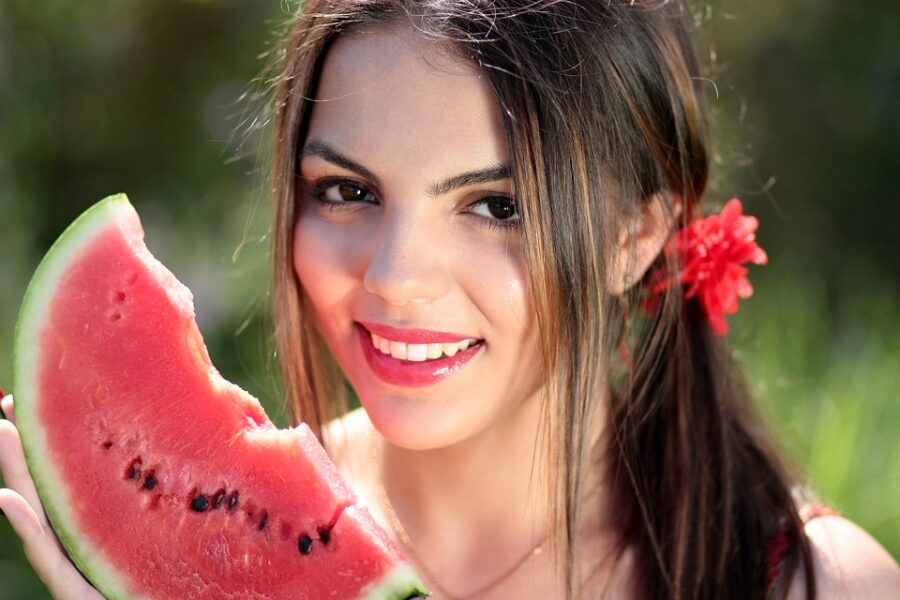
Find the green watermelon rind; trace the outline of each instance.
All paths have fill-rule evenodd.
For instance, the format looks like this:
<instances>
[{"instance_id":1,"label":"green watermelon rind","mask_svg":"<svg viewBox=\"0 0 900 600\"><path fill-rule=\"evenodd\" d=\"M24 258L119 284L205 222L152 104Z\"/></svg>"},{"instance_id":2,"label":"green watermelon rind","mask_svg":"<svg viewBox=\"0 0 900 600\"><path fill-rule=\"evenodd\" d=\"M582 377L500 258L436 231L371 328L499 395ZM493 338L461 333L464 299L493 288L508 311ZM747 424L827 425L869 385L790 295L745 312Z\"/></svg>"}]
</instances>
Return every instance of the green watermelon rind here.
<instances>
[{"instance_id":1,"label":"green watermelon rind","mask_svg":"<svg viewBox=\"0 0 900 600\"><path fill-rule=\"evenodd\" d=\"M408 565L400 565L382 578L378 583L364 591L361 600L408 600L412 598L425 598L429 595L414 569Z\"/></svg>"},{"instance_id":2,"label":"green watermelon rind","mask_svg":"<svg viewBox=\"0 0 900 600\"><path fill-rule=\"evenodd\" d=\"M96 238L99 233L118 219L133 214L134 210L125 194L115 194L104 199L88 209L69 226L51 247L39 265L26 291L15 329L13 360L13 378L15 397L15 416L29 470L39 492L45 513L72 561L82 573L91 573L91 583L107 598L113 600L135 598L115 571L101 558L102 554L83 536L78 535L75 520L69 509L70 502L65 487L58 483L62 480L45 451L46 443L37 413L38 382L37 371L39 328L46 322L51 302L62 275L80 250Z\"/></svg>"}]
</instances>

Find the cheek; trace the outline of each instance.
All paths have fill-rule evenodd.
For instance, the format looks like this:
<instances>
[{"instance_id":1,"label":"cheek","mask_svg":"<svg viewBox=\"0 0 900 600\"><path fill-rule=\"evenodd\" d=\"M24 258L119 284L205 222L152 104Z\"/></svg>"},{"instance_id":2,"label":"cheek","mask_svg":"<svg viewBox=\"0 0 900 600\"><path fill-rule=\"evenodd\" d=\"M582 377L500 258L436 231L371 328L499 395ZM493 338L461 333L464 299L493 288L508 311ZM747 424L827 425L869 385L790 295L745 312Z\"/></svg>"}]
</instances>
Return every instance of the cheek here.
<instances>
[{"instance_id":1,"label":"cheek","mask_svg":"<svg viewBox=\"0 0 900 600\"><path fill-rule=\"evenodd\" d=\"M338 304L351 292L355 259L359 252L358 242L354 243L354 236L349 236L339 228L329 227L313 216L304 216L298 220L294 230L293 263L294 271L302 288L316 309L317 315L322 316L321 308Z\"/></svg>"},{"instance_id":2,"label":"cheek","mask_svg":"<svg viewBox=\"0 0 900 600\"><path fill-rule=\"evenodd\" d=\"M473 243L465 245L461 252L462 262L467 265L465 278L467 293L487 320L489 328L488 335L493 338L495 344L507 346L514 344L522 346L521 351L530 352L537 344L536 318L522 245L518 238L509 237L506 241L483 244Z\"/></svg>"},{"instance_id":3,"label":"cheek","mask_svg":"<svg viewBox=\"0 0 900 600\"><path fill-rule=\"evenodd\" d=\"M522 406L524 401L533 398L545 383L545 371L530 281L521 242L511 240L507 243L489 248L470 245L467 262L473 266L467 282L467 294L478 308L489 326L485 332L488 343L485 355L485 369L479 373L472 395L481 405L476 409L492 419L510 409Z\"/></svg>"},{"instance_id":4,"label":"cheek","mask_svg":"<svg viewBox=\"0 0 900 600\"><path fill-rule=\"evenodd\" d=\"M301 218L296 224L294 230L293 253L293 261L294 271L301 286L307 294L314 298L319 294L319 290L324 284L327 288L327 275L331 269L326 265L330 257L326 248L316 242L315 229L308 227L304 227L305 223Z\"/></svg>"}]
</instances>

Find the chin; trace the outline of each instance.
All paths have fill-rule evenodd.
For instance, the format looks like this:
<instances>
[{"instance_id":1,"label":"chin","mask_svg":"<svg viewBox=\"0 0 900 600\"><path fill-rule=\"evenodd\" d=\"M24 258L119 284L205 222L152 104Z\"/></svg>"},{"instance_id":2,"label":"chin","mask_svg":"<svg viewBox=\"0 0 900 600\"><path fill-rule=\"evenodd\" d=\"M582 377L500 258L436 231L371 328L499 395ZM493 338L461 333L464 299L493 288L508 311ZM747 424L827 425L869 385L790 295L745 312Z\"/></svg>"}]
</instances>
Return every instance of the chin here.
<instances>
[{"instance_id":1,"label":"chin","mask_svg":"<svg viewBox=\"0 0 900 600\"><path fill-rule=\"evenodd\" d=\"M472 436L475 431L468 431L471 427L471 418L464 416L458 406L415 398L408 398L393 396L378 395L369 397L361 396L361 403L376 430L393 445L410 450L430 450L450 446Z\"/></svg>"}]
</instances>

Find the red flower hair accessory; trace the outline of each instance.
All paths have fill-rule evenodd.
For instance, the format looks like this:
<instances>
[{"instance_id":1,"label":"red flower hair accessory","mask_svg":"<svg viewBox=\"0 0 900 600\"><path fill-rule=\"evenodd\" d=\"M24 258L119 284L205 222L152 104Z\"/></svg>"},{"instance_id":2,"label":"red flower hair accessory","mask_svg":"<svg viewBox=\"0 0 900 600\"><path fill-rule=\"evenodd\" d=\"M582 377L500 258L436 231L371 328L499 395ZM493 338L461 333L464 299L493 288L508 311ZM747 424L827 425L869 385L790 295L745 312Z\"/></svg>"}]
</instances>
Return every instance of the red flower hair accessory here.
<instances>
[{"instance_id":1,"label":"red flower hair accessory","mask_svg":"<svg viewBox=\"0 0 900 600\"><path fill-rule=\"evenodd\" d=\"M721 212L696 221L688 226L679 230L667 245L667 251L675 254L682 271L676 275L670 275L663 269L656 270L647 281L646 287L650 295L643 306L649 309L656 305L662 292L676 282L686 286L685 298L697 297L706 314L712 330L716 335L724 335L730 330L724 316L738 310L738 298L749 298L754 291L746 276L748 269L741 264L749 262L764 266L768 261L766 253L755 242L755 233L758 227L758 218L743 214L740 200L733 198L725 205Z\"/></svg>"}]
</instances>

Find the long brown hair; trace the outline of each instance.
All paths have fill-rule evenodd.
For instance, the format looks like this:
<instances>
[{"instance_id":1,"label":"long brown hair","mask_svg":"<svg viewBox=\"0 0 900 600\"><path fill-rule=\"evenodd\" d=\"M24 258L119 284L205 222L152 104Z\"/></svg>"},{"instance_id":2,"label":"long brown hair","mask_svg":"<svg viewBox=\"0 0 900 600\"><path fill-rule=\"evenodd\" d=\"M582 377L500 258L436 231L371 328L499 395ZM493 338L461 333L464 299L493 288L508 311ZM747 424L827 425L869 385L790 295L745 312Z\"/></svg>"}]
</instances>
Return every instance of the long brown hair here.
<instances>
[{"instance_id":1,"label":"long brown hair","mask_svg":"<svg viewBox=\"0 0 900 600\"><path fill-rule=\"evenodd\" d=\"M335 36L361 24L405 20L479 67L491 84L503 117L520 211L531 286L541 335L549 390L543 405L544 460L558 476L546 479L569 597L585 592L575 580L576 539L586 470L604 465L611 482L612 509L620 529L620 550L630 549L636 558L635 578L646 598L763 598L770 594L768 548L780 530L790 541L775 594L783 597L794 572L804 572L808 597L816 595L809 548L791 491L794 484L768 432L754 412L747 386L725 343L710 331L695 300L684 301L680 289L669 289L650 316L637 319L641 285L615 298L604 289L621 228L653 197L661 199L682 225L697 215L706 191L709 159L701 75L691 40L689 8L684 1L617 0L495 1L469 0L309 0L303 4L285 41L276 105L274 283L274 310L279 357L294 414L320 433L323 424L346 410L346 383L312 324L292 267L297 152L304 140L323 58ZM609 399L604 435L596 448L591 442L592 420L602 399ZM633 361L615 368L614 348L627 346ZM661 253L654 268L678 269L669 253Z\"/></svg>"}]
</instances>

